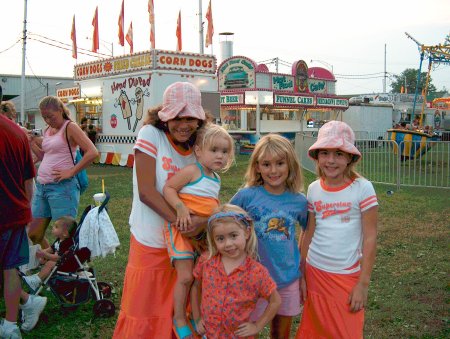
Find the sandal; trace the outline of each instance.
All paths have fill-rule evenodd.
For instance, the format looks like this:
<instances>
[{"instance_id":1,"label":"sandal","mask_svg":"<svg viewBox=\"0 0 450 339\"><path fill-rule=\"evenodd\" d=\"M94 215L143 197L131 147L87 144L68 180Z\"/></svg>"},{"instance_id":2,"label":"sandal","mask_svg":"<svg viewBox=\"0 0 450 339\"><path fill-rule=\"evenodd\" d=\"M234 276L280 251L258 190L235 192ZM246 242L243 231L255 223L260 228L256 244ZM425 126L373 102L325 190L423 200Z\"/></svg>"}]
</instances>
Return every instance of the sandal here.
<instances>
[{"instance_id":1,"label":"sandal","mask_svg":"<svg viewBox=\"0 0 450 339\"><path fill-rule=\"evenodd\" d=\"M178 339L181 339L189 337L193 338L193 334L190 327L187 325L181 327L177 327L175 320L173 322L173 329Z\"/></svg>"}]
</instances>

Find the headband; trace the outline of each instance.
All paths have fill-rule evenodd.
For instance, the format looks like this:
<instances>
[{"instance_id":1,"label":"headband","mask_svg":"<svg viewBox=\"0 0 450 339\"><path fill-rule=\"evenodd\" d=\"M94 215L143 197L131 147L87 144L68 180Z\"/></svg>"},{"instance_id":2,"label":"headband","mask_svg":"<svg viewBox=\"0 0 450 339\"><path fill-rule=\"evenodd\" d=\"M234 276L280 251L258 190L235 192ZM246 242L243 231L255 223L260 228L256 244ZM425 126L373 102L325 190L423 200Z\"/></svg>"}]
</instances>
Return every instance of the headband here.
<instances>
[{"instance_id":1,"label":"headband","mask_svg":"<svg viewBox=\"0 0 450 339\"><path fill-rule=\"evenodd\" d=\"M250 217L242 213L232 212L234 211L229 211L227 212L219 212L215 214L212 215L208 220L208 231L211 231L211 225L213 221L219 219L223 218L230 217L234 219L238 222L243 222L247 229L250 229L250 223L252 220Z\"/></svg>"}]
</instances>

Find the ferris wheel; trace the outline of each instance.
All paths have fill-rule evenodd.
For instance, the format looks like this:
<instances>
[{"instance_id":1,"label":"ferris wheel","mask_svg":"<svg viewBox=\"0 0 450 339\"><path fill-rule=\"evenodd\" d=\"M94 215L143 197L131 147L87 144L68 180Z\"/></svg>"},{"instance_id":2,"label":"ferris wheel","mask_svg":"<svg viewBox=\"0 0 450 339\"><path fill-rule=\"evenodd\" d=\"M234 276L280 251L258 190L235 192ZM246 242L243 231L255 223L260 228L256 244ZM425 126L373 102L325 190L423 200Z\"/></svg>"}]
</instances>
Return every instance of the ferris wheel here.
<instances>
[{"instance_id":1,"label":"ferris wheel","mask_svg":"<svg viewBox=\"0 0 450 339\"><path fill-rule=\"evenodd\" d=\"M424 98L422 105L420 120L420 125L422 125L422 122L424 111L426 104L426 98L428 90L429 81L433 63L450 65L450 32L446 37L443 44L439 44L434 46L427 46L419 42L409 34L405 32L408 38L412 39L418 46L420 54L420 63L418 72L417 81L413 106L413 115L415 111L416 104L418 92L420 81L422 64L424 59L428 59L429 62L428 67L427 77L423 94Z\"/></svg>"}]
</instances>

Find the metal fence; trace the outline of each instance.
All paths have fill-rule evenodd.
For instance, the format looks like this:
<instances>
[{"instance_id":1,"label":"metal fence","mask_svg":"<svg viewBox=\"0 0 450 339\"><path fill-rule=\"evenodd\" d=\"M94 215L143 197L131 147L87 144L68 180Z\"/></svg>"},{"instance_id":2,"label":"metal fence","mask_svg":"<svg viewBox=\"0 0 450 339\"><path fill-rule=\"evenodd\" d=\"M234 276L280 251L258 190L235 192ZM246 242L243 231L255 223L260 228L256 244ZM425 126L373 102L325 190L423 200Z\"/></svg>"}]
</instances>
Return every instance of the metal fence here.
<instances>
[{"instance_id":1,"label":"metal fence","mask_svg":"<svg viewBox=\"0 0 450 339\"><path fill-rule=\"evenodd\" d=\"M362 158L357 167L357 171L363 176L372 182L396 185L398 189L402 186L416 186L429 187L450 188L450 142L446 141L428 141L424 143L408 141L403 141L399 144L394 141L378 138L382 135L376 134L374 139L365 139L357 138L356 145L362 154ZM317 137L298 133L295 140L295 147L301 161L304 169L315 173L315 163L307 156L307 152L310 146L316 141ZM405 149L416 148L419 150L413 153L413 156L405 156Z\"/></svg>"}]
</instances>

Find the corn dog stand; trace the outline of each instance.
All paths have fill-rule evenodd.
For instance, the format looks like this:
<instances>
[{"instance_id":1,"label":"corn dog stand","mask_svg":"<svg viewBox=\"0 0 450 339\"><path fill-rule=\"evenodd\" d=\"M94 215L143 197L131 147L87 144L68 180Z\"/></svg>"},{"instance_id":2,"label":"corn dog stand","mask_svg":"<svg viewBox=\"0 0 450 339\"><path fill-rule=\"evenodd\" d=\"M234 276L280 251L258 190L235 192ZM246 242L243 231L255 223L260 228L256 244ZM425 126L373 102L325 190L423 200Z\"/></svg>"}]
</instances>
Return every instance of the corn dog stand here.
<instances>
[{"instance_id":1,"label":"corn dog stand","mask_svg":"<svg viewBox=\"0 0 450 339\"><path fill-rule=\"evenodd\" d=\"M69 108L76 111L77 121L86 116L97 129L96 147L101 155L96 162L131 167L134 160L132 148L146 112L151 107L161 104L164 91L168 85L178 81L184 81L192 83L198 87L202 93L202 105L212 113L219 112L219 94L217 89L216 64L216 57L208 55L159 50L153 50L144 52L76 65L74 69L74 76L75 82L79 88L79 95L68 100Z\"/></svg>"}]
</instances>

